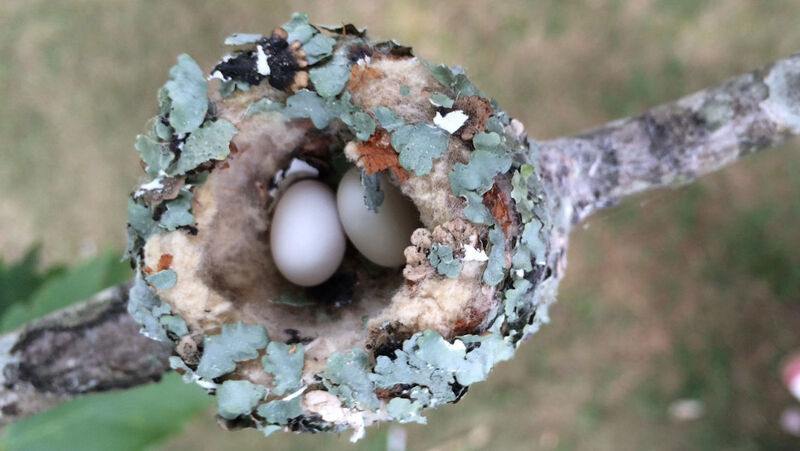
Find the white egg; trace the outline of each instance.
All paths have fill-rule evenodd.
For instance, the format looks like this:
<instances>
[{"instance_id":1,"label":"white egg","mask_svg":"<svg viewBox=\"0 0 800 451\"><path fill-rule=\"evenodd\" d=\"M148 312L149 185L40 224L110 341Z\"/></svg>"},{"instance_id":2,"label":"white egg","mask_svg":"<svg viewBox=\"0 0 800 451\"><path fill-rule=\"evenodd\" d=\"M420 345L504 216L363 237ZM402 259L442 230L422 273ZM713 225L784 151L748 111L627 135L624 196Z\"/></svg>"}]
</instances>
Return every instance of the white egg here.
<instances>
[{"instance_id":1,"label":"white egg","mask_svg":"<svg viewBox=\"0 0 800 451\"><path fill-rule=\"evenodd\" d=\"M302 180L290 186L281 197L273 214L270 235L270 245L274 262L281 274L292 283L302 286L313 286L322 283L335 273L343 259L346 248L346 239L337 212L335 197L331 189L323 183L313 180Z\"/></svg>"},{"instance_id":2,"label":"white egg","mask_svg":"<svg viewBox=\"0 0 800 451\"><path fill-rule=\"evenodd\" d=\"M347 236L360 253L376 264L388 267L397 267L405 262L403 251L410 243L410 235L419 225L419 214L413 203L383 176L379 175L380 186L384 193L384 199L376 213L368 209L365 203L360 170L352 168L341 180L337 190L337 205L341 222Z\"/></svg>"}]
</instances>

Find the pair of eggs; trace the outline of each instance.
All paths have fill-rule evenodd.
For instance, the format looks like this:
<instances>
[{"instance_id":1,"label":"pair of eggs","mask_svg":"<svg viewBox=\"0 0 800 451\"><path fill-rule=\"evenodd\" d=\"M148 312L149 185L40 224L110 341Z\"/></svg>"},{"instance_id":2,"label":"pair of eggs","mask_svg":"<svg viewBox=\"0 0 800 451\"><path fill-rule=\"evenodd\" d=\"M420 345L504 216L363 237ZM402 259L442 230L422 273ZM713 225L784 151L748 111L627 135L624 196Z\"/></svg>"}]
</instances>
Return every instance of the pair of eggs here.
<instances>
[{"instance_id":1,"label":"pair of eggs","mask_svg":"<svg viewBox=\"0 0 800 451\"><path fill-rule=\"evenodd\" d=\"M411 233L419 224L418 213L412 202L382 176L378 178L385 198L376 212L370 211L365 204L360 171L352 167L339 182L336 194L326 185L316 180L307 179L296 182L288 188L279 200L273 215L270 234L270 244L274 263L281 274L292 283L302 286L314 286L322 283L334 274L343 260L348 238L362 255L377 265L396 268L405 262L403 251L408 245Z\"/></svg>"}]
</instances>

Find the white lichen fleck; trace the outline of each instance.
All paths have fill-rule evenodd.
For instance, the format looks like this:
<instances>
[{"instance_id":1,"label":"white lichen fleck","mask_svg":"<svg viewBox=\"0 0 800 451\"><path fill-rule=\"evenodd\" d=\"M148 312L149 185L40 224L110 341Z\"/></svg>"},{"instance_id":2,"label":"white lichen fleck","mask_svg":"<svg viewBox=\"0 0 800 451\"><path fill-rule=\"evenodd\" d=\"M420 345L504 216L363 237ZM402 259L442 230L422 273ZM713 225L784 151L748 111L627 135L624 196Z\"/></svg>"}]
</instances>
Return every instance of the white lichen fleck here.
<instances>
[{"instance_id":1,"label":"white lichen fleck","mask_svg":"<svg viewBox=\"0 0 800 451\"><path fill-rule=\"evenodd\" d=\"M461 128L470 117L461 110L456 110L448 113L444 116L437 112L433 120L435 125L451 134L455 133L460 128Z\"/></svg>"}]
</instances>

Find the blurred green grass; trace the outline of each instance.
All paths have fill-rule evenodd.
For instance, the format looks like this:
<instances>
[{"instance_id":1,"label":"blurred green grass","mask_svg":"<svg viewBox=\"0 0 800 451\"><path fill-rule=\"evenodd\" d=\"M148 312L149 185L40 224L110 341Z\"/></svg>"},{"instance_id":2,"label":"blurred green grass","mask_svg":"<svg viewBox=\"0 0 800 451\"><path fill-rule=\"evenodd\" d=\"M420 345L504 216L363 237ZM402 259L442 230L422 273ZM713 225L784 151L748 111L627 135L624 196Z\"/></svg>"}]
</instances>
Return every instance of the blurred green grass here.
<instances>
[{"instance_id":1,"label":"blurred green grass","mask_svg":"<svg viewBox=\"0 0 800 451\"><path fill-rule=\"evenodd\" d=\"M122 248L125 197L140 175L132 140L156 109L155 94L178 53L188 52L207 68L222 54L221 40L232 31L266 32L284 21L293 10L307 11L313 22L369 25L373 37L395 38L430 60L464 65L477 85L523 121L534 138L556 137L637 112L800 50L800 4L792 0L556 1L331 2L197 1L6 0L0 4L0 254L7 260L20 258L31 244L41 241L44 260L72 265L78 258L106 245ZM800 241L796 233L800 210L800 156L797 143L753 158L688 187L641 196L594 218L573 235L568 275L551 315L553 322L458 404L429 413L429 426L405 426L410 449L788 449L798 442L778 430L778 414L792 402L777 376L781 358L800 346ZM160 446L164 449L351 449L345 437L276 435L265 440L252 431L227 434L216 429L210 414L196 419L183 434ZM694 422L674 422L666 412L672 400L689 397L704 402L705 414ZM389 426L373 427L355 449L385 449Z\"/></svg>"}]
</instances>

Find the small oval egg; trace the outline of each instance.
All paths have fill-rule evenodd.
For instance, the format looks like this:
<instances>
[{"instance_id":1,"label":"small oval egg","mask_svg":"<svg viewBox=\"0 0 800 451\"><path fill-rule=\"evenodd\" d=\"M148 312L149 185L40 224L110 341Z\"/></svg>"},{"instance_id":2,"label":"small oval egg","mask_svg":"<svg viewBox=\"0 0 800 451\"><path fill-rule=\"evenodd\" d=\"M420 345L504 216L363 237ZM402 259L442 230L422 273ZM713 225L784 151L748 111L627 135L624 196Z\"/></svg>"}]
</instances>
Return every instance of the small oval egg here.
<instances>
[{"instance_id":1,"label":"small oval egg","mask_svg":"<svg viewBox=\"0 0 800 451\"><path fill-rule=\"evenodd\" d=\"M313 180L302 180L290 186L279 200L273 215L270 234L270 244L274 262L281 274L292 283L302 286L313 286L322 283L335 273L343 259L346 248L346 238L338 217L335 197L332 190L323 183Z\"/></svg>"},{"instance_id":2,"label":"small oval egg","mask_svg":"<svg viewBox=\"0 0 800 451\"><path fill-rule=\"evenodd\" d=\"M337 191L337 205L341 222L347 236L360 253L373 262L381 266L396 267L405 263L404 250L410 243L410 236L419 225L419 214L414 204L389 182L383 174L379 175L380 186L384 193L384 199L376 213L368 209L365 203L360 170L353 168L346 173L340 182Z\"/></svg>"}]
</instances>

